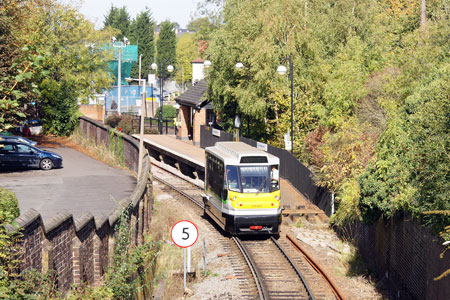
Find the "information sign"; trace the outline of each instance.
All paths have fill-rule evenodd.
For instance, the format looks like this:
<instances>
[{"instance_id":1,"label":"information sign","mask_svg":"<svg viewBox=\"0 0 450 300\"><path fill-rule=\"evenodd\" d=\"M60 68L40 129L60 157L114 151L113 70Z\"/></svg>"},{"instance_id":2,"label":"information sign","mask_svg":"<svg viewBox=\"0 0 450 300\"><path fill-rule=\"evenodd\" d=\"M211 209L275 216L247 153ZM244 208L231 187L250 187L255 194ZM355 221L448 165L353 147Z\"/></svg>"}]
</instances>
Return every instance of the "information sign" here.
<instances>
[{"instance_id":1,"label":"information sign","mask_svg":"<svg viewBox=\"0 0 450 300\"><path fill-rule=\"evenodd\" d=\"M195 244L198 238L198 230L195 224L187 220L183 220L178 222L172 227L171 232L171 236L172 240L177 246L182 248L186 248L190 247Z\"/></svg>"}]
</instances>

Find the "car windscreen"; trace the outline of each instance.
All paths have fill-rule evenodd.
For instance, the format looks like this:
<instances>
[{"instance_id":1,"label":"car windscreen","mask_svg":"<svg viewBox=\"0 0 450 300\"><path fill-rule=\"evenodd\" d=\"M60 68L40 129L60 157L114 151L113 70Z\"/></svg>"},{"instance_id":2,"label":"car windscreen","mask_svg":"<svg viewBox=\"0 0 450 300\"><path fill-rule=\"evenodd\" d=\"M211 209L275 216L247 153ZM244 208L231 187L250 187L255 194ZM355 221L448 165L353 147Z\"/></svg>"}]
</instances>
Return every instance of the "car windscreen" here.
<instances>
[{"instance_id":1,"label":"car windscreen","mask_svg":"<svg viewBox=\"0 0 450 300\"><path fill-rule=\"evenodd\" d=\"M269 166L241 166L240 169L241 180L242 192L245 193L266 193L270 192L270 175Z\"/></svg>"}]
</instances>

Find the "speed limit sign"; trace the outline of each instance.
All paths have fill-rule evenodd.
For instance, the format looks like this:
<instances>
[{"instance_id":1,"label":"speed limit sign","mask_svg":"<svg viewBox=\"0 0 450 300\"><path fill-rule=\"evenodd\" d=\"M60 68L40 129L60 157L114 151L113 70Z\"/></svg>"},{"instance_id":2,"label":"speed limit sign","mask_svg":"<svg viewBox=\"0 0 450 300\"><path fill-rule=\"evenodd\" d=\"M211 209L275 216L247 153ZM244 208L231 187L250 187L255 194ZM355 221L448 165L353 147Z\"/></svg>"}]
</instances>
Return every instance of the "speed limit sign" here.
<instances>
[{"instance_id":1,"label":"speed limit sign","mask_svg":"<svg viewBox=\"0 0 450 300\"><path fill-rule=\"evenodd\" d=\"M178 222L172 227L171 232L171 236L172 240L177 246L182 248L186 248L190 247L195 244L198 238L198 230L195 224L187 220L183 220Z\"/></svg>"}]
</instances>

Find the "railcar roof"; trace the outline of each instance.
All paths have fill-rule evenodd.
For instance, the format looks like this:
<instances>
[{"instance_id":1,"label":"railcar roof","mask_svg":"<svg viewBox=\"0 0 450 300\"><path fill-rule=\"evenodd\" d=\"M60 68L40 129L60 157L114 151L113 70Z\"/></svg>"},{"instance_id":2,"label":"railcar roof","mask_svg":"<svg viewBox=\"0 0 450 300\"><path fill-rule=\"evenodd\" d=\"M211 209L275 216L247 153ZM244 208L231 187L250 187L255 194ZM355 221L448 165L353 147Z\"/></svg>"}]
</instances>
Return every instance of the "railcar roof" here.
<instances>
[{"instance_id":1,"label":"railcar roof","mask_svg":"<svg viewBox=\"0 0 450 300\"><path fill-rule=\"evenodd\" d=\"M269 164L279 164L279 158L269 153L257 148L251 146L242 142L218 142L212 147L207 147L205 150L218 156L224 159L225 164L239 164L242 157L251 156L266 156Z\"/></svg>"}]
</instances>

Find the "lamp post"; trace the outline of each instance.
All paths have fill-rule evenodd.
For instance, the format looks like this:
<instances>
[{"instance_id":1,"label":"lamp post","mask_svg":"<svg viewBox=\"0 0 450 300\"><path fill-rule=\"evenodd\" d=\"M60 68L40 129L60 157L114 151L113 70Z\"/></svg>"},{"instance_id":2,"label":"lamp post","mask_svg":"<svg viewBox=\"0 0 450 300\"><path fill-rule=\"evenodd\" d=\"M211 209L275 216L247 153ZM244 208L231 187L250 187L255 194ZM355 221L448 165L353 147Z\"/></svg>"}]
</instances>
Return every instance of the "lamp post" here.
<instances>
[{"instance_id":1,"label":"lamp post","mask_svg":"<svg viewBox=\"0 0 450 300\"><path fill-rule=\"evenodd\" d=\"M290 57L287 57L283 60L288 61L289 65L289 73L291 88L291 128L290 132L291 146L291 152L293 155L293 115L294 111L293 100L293 63ZM287 70L285 66L284 65L280 65L277 69L277 73L281 75L282 75L286 74Z\"/></svg>"},{"instance_id":2,"label":"lamp post","mask_svg":"<svg viewBox=\"0 0 450 300\"><path fill-rule=\"evenodd\" d=\"M113 35L112 39L112 43L113 47L118 48L118 114L121 115L121 48L125 48L129 43L129 41L125 36L123 39L124 42L118 41Z\"/></svg>"},{"instance_id":3,"label":"lamp post","mask_svg":"<svg viewBox=\"0 0 450 300\"><path fill-rule=\"evenodd\" d=\"M145 93L147 92L145 91L146 85L146 80L144 79L140 79L126 78L125 80L128 82L134 81L138 81L140 85L141 81L143 83L142 100L141 104L140 123L140 137L139 148L138 169L138 178L140 178L142 169L143 153L143 145L144 125L144 107L146 99Z\"/></svg>"},{"instance_id":4,"label":"lamp post","mask_svg":"<svg viewBox=\"0 0 450 300\"><path fill-rule=\"evenodd\" d=\"M166 77L162 74L161 73L160 80L160 104L159 121L158 125L160 134L164 133L163 132L163 98L164 100L163 93L164 80ZM151 69L155 71L158 67L158 66L155 62L151 64ZM173 65L168 65L167 70L170 74L174 69ZM167 60L163 61L161 70L162 70L166 69ZM160 60L158 60L158 64L162 64Z\"/></svg>"}]
</instances>

